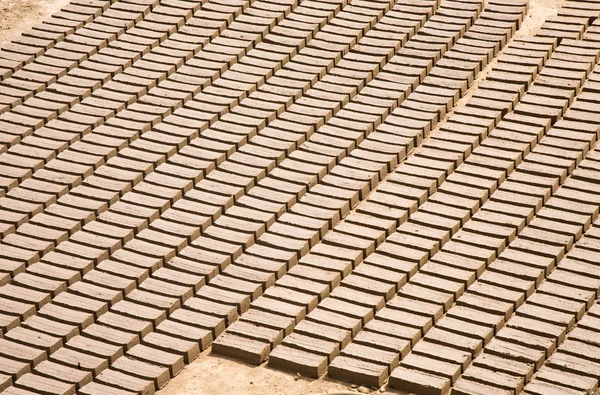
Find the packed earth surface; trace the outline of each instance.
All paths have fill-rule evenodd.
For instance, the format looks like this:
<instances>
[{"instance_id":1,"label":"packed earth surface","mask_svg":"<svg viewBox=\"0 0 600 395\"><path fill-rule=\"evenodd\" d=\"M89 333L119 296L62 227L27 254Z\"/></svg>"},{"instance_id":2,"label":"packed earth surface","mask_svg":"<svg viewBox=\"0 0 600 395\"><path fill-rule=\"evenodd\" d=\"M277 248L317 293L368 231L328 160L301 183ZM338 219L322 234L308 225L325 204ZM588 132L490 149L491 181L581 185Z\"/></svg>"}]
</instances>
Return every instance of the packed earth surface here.
<instances>
[{"instance_id":1,"label":"packed earth surface","mask_svg":"<svg viewBox=\"0 0 600 395\"><path fill-rule=\"evenodd\" d=\"M0 0L0 393L11 395L48 394L409 394L598 395L600 359L600 157L597 146L600 128L600 0Z\"/></svg>"}]
</instances>

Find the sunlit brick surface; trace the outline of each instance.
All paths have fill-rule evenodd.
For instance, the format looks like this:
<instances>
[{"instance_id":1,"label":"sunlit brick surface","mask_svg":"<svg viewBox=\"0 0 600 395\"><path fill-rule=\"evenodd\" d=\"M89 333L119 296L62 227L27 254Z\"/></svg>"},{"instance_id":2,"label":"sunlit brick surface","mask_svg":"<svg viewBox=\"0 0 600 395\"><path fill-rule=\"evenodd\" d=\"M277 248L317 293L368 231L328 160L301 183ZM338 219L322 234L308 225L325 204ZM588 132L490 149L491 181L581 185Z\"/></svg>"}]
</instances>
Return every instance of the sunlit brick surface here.
<instances>
[{"instance_id":1,"label":"sunlit brick surface","mask_svg":"<svg viewBox=\"0 0 600 395\"><path fill-rule=\"evenodd\" d=\"M210 346L215 353L312 377L327 376L361 385L422 394L588 394L597 390L600 377L600 219L600 151L595 150L600 124L600 2L570 0L532 36L517 34L529 11L525 0L75 0L67 7L0 50L0 392L8 394L153 394Z\"/></svg>"}]
</instances>

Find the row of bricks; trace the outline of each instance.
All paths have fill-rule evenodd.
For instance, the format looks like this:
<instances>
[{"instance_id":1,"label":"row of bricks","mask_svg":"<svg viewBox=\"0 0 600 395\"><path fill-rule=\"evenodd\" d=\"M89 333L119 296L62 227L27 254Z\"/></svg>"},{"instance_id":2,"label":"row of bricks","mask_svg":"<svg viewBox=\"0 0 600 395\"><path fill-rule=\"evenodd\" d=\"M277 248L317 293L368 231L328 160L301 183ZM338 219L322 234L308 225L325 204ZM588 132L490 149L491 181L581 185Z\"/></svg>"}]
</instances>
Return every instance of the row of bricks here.
<instances>
[{"instance_id":1,"label":"row of bricks","mask_svg":"<svg viewBox=\"0 0 600 395\"><path fill-rule=\"evenodd\" d=\"M189 183L191 183L193 186L193 180L190 180ZM181 163L182 161L180 158L179 162ZM162 167L164 168L168 167L166 166L166 165ZM188 188L183 189L186 190L190 188ZM185 159L185 157L182 158ZM160 166L159 169L161 168Z\"/></svg>"},{"instance_id":2,"label":"row of bricks","mask_svg":"<svg viewBox=\"0 0 600 395\"><path fill-rule=\"evenodd\" d=\"M598 388L598 377L600 377L600 367L598 349L600 345L598 341L598 328L600 328L600 306L597 301L593 305L577 323L576 327L569 332L567 340L563 345L559 346L533 378L530 383L525 386L523 394L528 395L541 395L552 391L567 395L595 392ZM590 262L585 260L584 266L590 267ZM597 272L596 266L593 271ZM577 262L572 263L579 266ZM596 264L597 260L591 263ZM598 244L596 242L596 251Z\"/></svg>"},{"instance_id":3,"label":"row of bricks","mask_svg":"<svg viewBox=\"0 0 600 395\"><path fill-rule=\"evenodd\" d=\"M476 317L472 322L483 337L477 341L467 340L479 349L484 345L483 354L473 359L473 365L463 364L461 377L455 384L452 390L460 394L470 393L474 387L483 392L489 385L501 388L506 393L519 393L531 376L564 339L565 333L570 330L594 301L600 288L600 277L596 268L585 262L598 257L599 233L598 224L589 229L568 256L561 259L564 253L569 252L571 245L589 226L598 213L598 205L588 204L585 210L569 216L569 223L553 227L561 230L560 235L566 242L553 244L545 250L546 267L533 267L524 262L506 279L519 299L490 298L492 307L485 312L488 322ZM519 368L507 373L498 373L493 369L477 366L489 354L523 363ZM538 233L538 239L551 239L546 236L553 233L547 229L533 228L531 234ZM444 362L448 372L457 365L450 362ZM547 272L557 264L556 269L542 282ZM452 307L445 317L454 316ZM457 306L463 303L459 297ZM482 281L482 276L474 285ZM563 187L570 186L568 181ZM535 220L529 225L535 226ZM557 240L558 232L554 231ZM552 197L548 203L552 205Z\"/></svg>"},{"instance_id":4,"label":"row of bricks","mask_svg":"<svg viewBox=\"0 0 600 395\"><path fill-rule=\"evenodd\" d=\"M200 143L203 141L199 141ZM220 148L222 147L217 147ZM213 145L215 145L214 143ZM226 151L225 153L227 153ZM150 137L150 136L149 135L149 137ZM189 151L189 150L188 149L188 151ZM177 159L177 158L176 157L176 159ZM116 161L116 160L115 159L115 161Z\"/></svg>"},{"instance_id":5,"label":"row of bricks","mask_svg":"<svg viewBox=\"0 0 600 395\"><path fill-rule=\"evenodd\" d=\"M558 16L566 17L585 18L596 19L600 17L600 6L597 2L591 1L568 0L562 4L558 12Z\"/></svg>"},{"instance_id":6,"label":"row of bricks","mask_svg":"<svg viewBox=\"0 0 600 395\"><path fill-rule=\"evenodd\" d=\"M97 53L95 42L87 45L65 41L61 44L73 46L68 48L70 56L62 55L64 68L53 58L51 70L45 74L49 66L40 64L41 58L35 63L20 71L12 78L3 82L4 90L18 97L4 95L5 109L14 108L0 116L3 134L5 138L4 151L47 123L58 118L52 125L63 122L87 125L98 125L128 104L134 102L133 98L149 89L147 85L163 79L197 52L231 22L232 18L249 5L249 1L228 2L224 5L213 2L206 4L200 9L201 1L177 2L178 8L158 5L147 16L148 7L140 7L138 16L145 18ZM292 4L281 4L274 2L262 2L267 17L274 12L274 17L283 15ZM36 92L35 96L24 99L22 92ZM128 99L117 94L109 95L111 91L130 95ZM265 22L267 29L270 21L255 17L259 22ZM68 68L81 62L78 68ZM242 36L247 28L236 34ZM7 168L5 176L11 174ZM141 82L148 83L136 87Z\"/></svg>"},{"instance_id":7,"label":"row of bricks","mask_svg":"<svg viewBox=\"0 0 600 395\"><path fill-rule=\"evenodd\" d=\"M136 143L137 145L124 152L125 157L113 158L109 163L114 163L116 174L111 178L122 179L127 173L119 175L119 169L145 169L150 166L149 172L155 162L160 163L164 161L164 157L173 154L173 150L188 143L187 138L192 139L197 132L208 126L208 121L193 121L189 118L194 115L194 109L181 109L180 114L187 116L173 115L169 116L165 119L165 123L155 126L151 133L147 132L152 123L146 124L125 119L120 117L115 119L107 125L95 129L91 135L85 137L83 141L73 147L74 152L68 151L59 156L59 160L52 161L47 165L48 169L35 173L36 180L44 184L35 188L35 182L24 183L23 186L44 193L50 188L45 187L44 180L64 183L68 181L66 186L74 186L79 184L82 177L90 174L94 167L94 163L101 167L103 161L114 155L119 148L126 147L128 140L133 140L140 135L140 131L145 132L146 138ZM22 211L25 207L7 199L3 199L3 205L10 208L12 202L16 212L23 211L22 217L42 209L43 205L32 203L28 210ZM80 173L68 175L64 174L64 168L69 160L69 170L79 164ZM199 106L211 106L205 103L193 101L189 105L195 108ZM19 220L6 215L7 222L19 223ZM86 154L91 150L98 152L91 158ZM63 188L59 187L57 193L64 193ZM154 117L139 113L138 115L152 118ZM16 179L7 180L16 185ZM122 126L128 126L129 130L123 130ZM117 124L121 126L120 130L115 128ZM142 162L136 165L136 159ZM131 115L133 111L125 111ZM331 15L325 14L325 19ZM45 201L53 197L49 196ZM304 12L308 11L305 7ZM218 113L213 114L217 117Z\"/></svg>"},{"instance_id":8,"label":"row of bricks","mask_svg":"<svg viewBox=\"0 0 600 395\"><path fill-rule=\"evenodd\" d=\"M503 184L502 179L510 172L509 166L515 166L514 162L500 171L496 168L496 178L472 182L470 190L462 188L462 197L467 199L453 203L460 210L453 213L438 206L438 212L431 210L427 217L420 219L419 223L436 224L444 230L429 243L414 244L420 235L408 225L405 230L401 225L398 231L414 237L410 240L404 235L400 239L408 239L400 250L405 260L408 255L414 260L412 271L431 259L430 263L423 266L420 272L411 277L409 285L400 289L401 295L427 301L438 301L446 310L465 289L465 284L447 280L452 275L476 275L515 236L515 232L536 212L558 183L563 181L566 175L573 168L597 137L597 122L594 129L582 122L583 130L589 130L587 143L560 149L542 141ZM560 218L560 212L555 212L562 207L558 205L540 215L539 226L547 226ZM330 373L346 377L353 370L344 358L339 364L334 363L330 368ZM520 239L512 243L517 251L536 247L525 230ZM370 380L384 380L390 365L377 368L363 368L370 373ZM496 187L498 188L475 218L479 217L480 221L467 223L457 232L460 227ZM456 270L456 261L447 259L457 254L470 261L471 271ZM554 155L571 159L558 164L543 165L542 158L552 159ZM527 201L511 198L519 196L514 192L536 194ZM565 193L564 200L554 199L566 206L574 204L569 201L570 194ZM456 172L450 176L444 186L463 170L460 165ZM384 249L385 243L378 248L389 254L398 249ZM528 145L534 143L539 137L530 135ZM452 241L445 244L442 238L453 235ZM535 164L535 171L527 168ZM453 218L453 220L444 219L444 215ZM433 194L428 201L436 200ZM360 359L355 357L357 366ZM574 112L566 116L578 115ZM520 220L512 219L510 214ZM450 288L454 293L448 295ZM538 154L535 159L530 156ZM413 214L411 221L416 219ZM515 201L520 207L515 207Z\"/></svg>"},{"instance_id":9,"label":"row of bricks","mask_svg":"<svg viewBox=\"0 0 600 395\"><path fill-rule=\"evenodd\" d=\"M541 29L535 34L538 36L556 38L560 41L564 39L573 39L577 40L581 39L589 24L600 15L600 11L597 11L595 16L593 18L589 17L573 17L559 16L548 18L541 27Z\"/></svg>"},{"instance_id":10,"label":"row of bricks","mask_svg":"<svg viewBox=\"0 0 600 395\"><path fill-rule=\"evenodd\" d=\"M338 243L340 238L349 235L359 239L354 240L355 245L369 245L363 253L368 254L397 226L397 222L404 222L408 214L414 212L416 208L427 196L426 190L430 188L435 190L436 185L430 186L425 190L415 188L415 182L409 183L412 178L405 178L409 173L392 174L392 175L379 185L375 193L370 194L364 205L360 205L356 211L346 217L345 222L335 227L334 233L325 236L325 242ZM350 284L358 284L362 282L377 290L384 296L391 296L396 290L391 284L402 283L405 273L390 278L392 272L381 269L381 262L376 261L374 265L364 264L355 272L358 276L351 276L346 282ZM527 42L532 40L525 40L516 42L516 51L509 47L499 59L498 64L488 75L491 77L505 68L503 64L507 62L515 61L514 56L521 50L532 49ZM543 64L554 47L553 43L544 45L533 44L533 46L544 50L519 60L522 62L531 62L537 65ZM475 92L474 98L468 102L476 106L481 104L481 97L499 95L497 91L480 88ZM388 212L386 217L376 216L369 212L368 205L375 206L385 204L395 209ZM328 288L330 283L339 284L339 272L328 273L324 272L320 276L328 281L322 286ZM377 274L383 277L388 276L387 281L378 287L367 279L370 272L372 277ZM262 346L261 352L253 356L253 362L262 362L269 350L269 344ZM468 177L462 180L455 177L449 182L456 187L443 189L450 192L462 183L468 182ZM293 276L307 270L307 268L295 267L292 271ZM511 109L512 99L505 102L505 107ZM526 88L526 84L522 84L516 91L521 92ZM314 259L303 259L300 264L305 260L309 266ZM364 228L359 225L369 224L373 229ZM493 120L489 120L489 127L493 128ZM258 309L264 309L264 303L260 303ZM332 290L328 289L319 293L324 294ZM352 268L351 261L346 268ZM437 133L432 135L432 139L438 136ZM418 179L418 175L414 175L412 179ZM421 225L413 225L417 230ZM345 243L349 248L352 243ZM311 274L315 269L307 271ZM498 117L503 113L499 110ZM433 212L437 208L432 206ZM352 289L357 285L350 285ZM374 299L381 299L380 295Z\"/></svg>"},{"instance_id":11,"label":"row of bricks","mask_svg":"<svg viewBox=\"0 0 600 395\"><path fill-rule=\"evenodd\" d=\"M541 197L545 193L546 195L556 187L556 183L558 180L562 181L571 169L577 164L581 157L591 145L595 143L596 139L598 120L593 120L592 118L591 122L585 122L592 125L585 125L583 129L577 127L574 123L560 125L563 130L559 130L560 134L558 136L554 133L556 129L551 130L546 137L541 142L537 148L546 144L546 141L550 139L547 146L541 151L547 156L545 161L542 157L538 158L536 157L533 162L536 166L532 168L528 165L529 169L523 169L528 173L536 175L538 178L533 184L537 186L537 191L532 190L528 193L537 193ZM566 119L574 120L580 118L586 119L586 114L578 111L577 109L586 108L590 109L590 111L594 111L591 103L595 101L595 93L590 93L588 89L584 89L585 92L581 95L581 100L580 105L574 105L575 111L568 112L566 115ZM571 136L578 135L574 142L563 141L559 147L564 149L562 153L554 143L559 141L553 139L561 135L564 136ZM546 215L549 211L543 211L538 215L542 218L539 225L532 221L532 226L538 226L539 229L547 228L550 223L543 224L545 221L553 217ZM567 201L563 201L559 198L548 204L555 204L557 205L551 210L567 207L568 208L575 204ZM528 234L522 234L526 239L525 243L521 241L520 245L524 246L536 238ZM495 207L494 211L501 213L511 212L503 207ZM403 376L412 377L410 372L402 370L398 377ZM566 193L563 197L565 198L578 199L573 197L574 193ZM579 134L585 130L586 128L588 132L588 139L586 140L583 134ZM403 383L402 385L410 387L410 380L402 381L399 379ZM514 192L528 192L521 188L516 188ZM587 186L588 185L578 186L585 191ZM500 281L496 285L508 286ZM544 238L539 238L538 236L537 241L544 242ZM518 210L512 209L512 213L514 216ZM540 151L534 148L533 153L540 153ZM480 246L483 241L482 239L476 245ZM541 164L545 164L545 169L539 166ZM511 177L508 182L512 181L516 177ZM563 220L569 220L569 217L563 217ZM555 160L548 161L548 159L553 157ZM562 161L563 158L567 158L570 160ZM531 249L537 246L527 246ZM556 162L560 158L562 163ZM557 200L563 204L556 204ZM523 163L526 164L530 157ZM508 255L515 251L507 252ZM556 169L550 169L553 165ZM539 187L545 187L545 191ZM555 227L560 226L553 223ZM554 215L559 215L555 211ZM543 247L539 250L543 252ZM522 248L522 250L527 250L527 248ZM517 175L519 173L515 173L513 176ZM595 84L591 81L591 85ZM547 196L543 198L547 200ZM538 204L542 201L538 200ZM590 118L588 113L587 118ZM525 205L531 204L530 202ZM562 147L566 147L566 150ZM583 103L584 101L588 103ZM523 167L522 165L519 169Z\"/></svg>"},{"instance_id":12,"label":"row of bricks","mask_svg":"<svg viewBox=\"0 0 600 395\"><path fill-rule=\"evenodd\" d=\"M0 113L3 113L20 104L45 89L68 72L73 72L74 68L92 65L94 60L101 59L98 50L103 54L110 54L110 49L105 49L106 46L130 29L153 9L158 5L158 1L144 1L140 4L128 0L113 4L105 13L109 14L117 12L111 17L102 16L66 37L54 46L41 54L33 61L14 73L0 85L2 96L0 103ZM200 3L182 2L183 6L200 8ZM37 41L41 38L25 37L20 40ZM125 42L131 41L129 32L128 36L123 37ZM146 30L137 28L138 33ZM80 65L88 59L93 60ZM150 34L146 33L142 37Z\"/></svg>"},{"instance_id":13,"label":"row of bricks","mask_svg":"<svg viewBox=\"0 0 600 395\"><path fill-rule=\"evenodd\" d=\"M394 290L392 286L390 289L390 285L385 286L384 284L383 289L387 289L386 290L383 294L389 293L389 292ZM434 214L436 211L436 209L440 210L440 204L437 205L439 206L435 207L432 206L430 212L431 210ZM374 236L372 241L371 239L371 245L376 244L377 242L377 237ZM418 198L415 202L411 202L411 205L417 207L415 206L419 203ZM423 218L422 222L420 223L428 224L427 218ZM458 180L457 179L458 183L454 185L460 186L460 184L464 182L463 180ZM408 206L407 208L406 206L407 211L403 214L406 215L406 212L411 211L410 206ZM415 238L413 239L418 240L419 235L417 234ZM352 245L349 243L345 244L349 247ZM384 234L379 234L379 237L384 236ZM411 196L408 194L402 194L405 196ZM449 192L453 192L451 188ZM454 193L458 192L455 189ZM399 281L402 281L402 278L400 278ZM444 203L443 199L442 201L442 205ZM365 270L369 270L366 267ZM403 273L401 277L405 274ZM372 284L369 285L373 286ZM408 189L407 192L409 192ZM353 286L356 287L356 285Z\"/></svg>"},{"instance_id":14,"label":"row of bricks","mask_svg":"<svg viewBox=\"0 0 600 395\"><path fill-rule=\"evenodd\" d=\"M406 194L405 196L407 196ZM589 66L588 67L589 69ZM263 345L263 347L264 347L264 346Z\"/></svg>"},{"instance_id":15,"label":"row of bricks","mask_svg":"<svg viewBox=\"0 0 600 395\"><path fill-rule=\"evenodd\" d=\"M158 212L157 211L157 213L158 213ZM152 219L152 218L151 217L151 219Z\"/></svg>"},{"instance_id":16,"label":"row of bricks","mask_svg":"<svg viewBox=\"0 0 600 395\"><path fill-rule=\"evenodd\" d=\"M105 266L106 266L106 265L105 264Z\"/></svg>"},{"instance_id":17,"label":"row of bricks","mask_svg":"<svg viewBox=\"0 0 600 395\"><path fill-rule=\"evenodd\" d=\"M63 40L77 29L101 15L116 0L73 0L54 15L44 22L23 33L20 37L5 45L0 51L0 81L8 78L15 72L33 61L37 57L42 55L45 51Z\"/></svg>"},{"instance_id":18,"label":"row of bricks","mask_svg":"<svg viewBox=\"0 0 600 395\"><path fill-rule=\"evenodd\" d=\"M203 304L206 308L206 304L204 303Z\"/></svg>"},{"instance_id":19,"label":"row of bricks","mask_svg":"<svg viewBox=\"0 0 600 395\"><path fill-rule=\"evenodd\" d=\"M180 146L187 142L179 143L179 140L185 139L188 136L184 134L188 129L179 128L174 130L175 133L180 132L181 136L173 136L173 131L174 127L168 128L164 131L165 128L156 127L153 133L146 133L147 138L151 140L150 142L146 141L138 141L136 146L133 150L133 155L130 151L128 156L136 158L147 159L142 155L145 153L135 154L136 150L139 147L143 149L149 149L144 144L160 143L161 140L172 144L174 150L178 147L177 142ZM87 165L90 170L93 170L93 166L90 166L90 161L87 157L79 158L76 155L81 152L80 150L86 148L91 143L95 143L94 145L101 143L108 143L115 146L114 150L120 146L126 144L126 140L120 139L100 139L100 136L95 135L85 137L83 142L72 148L76 151L75 153L69 152L63 152L63 154L59 156L59 159L65 158L67 160L75 160L79 159L79 163L83 166ZM109 156L115 153L111 153L110 148L99 147L95 151L102 150L97 154L106 154L102 156L95 156L96 160L101 161L103 157ZM167 152L162 155L168 155L173 153L166 146L163 150ZM161 164L161 160L152 157L147 160L155 159L153 160ZM114 132L110 128L108 132L112 132L111 135L115 137L122 137L120 136L115 136ZM47 165L53 170L56 166L51 163ZM80 171L85 175L87 171L83 169ZM54 161L60 166L61 161ZM112 162L116 162L119 160L115 158ZM16 184L16 180L10 180L15 184ZM166 121L169 122L170 118L169 116ZM145 165L141 164L138 166L141 167ZM184 120L182 119L180 123L183 123ZM40 160L34 161L40 163ZM124 154L127 154L127 149ZM99 133L102 133L100 129ZM150 146L151 149L154 146ZM49 151L43 151L47 153ZM163 154L163 151L159 152ZM108 153L105 151L109 150Z\"/></svg>"},{"instance_id":20,"label":"row of bricks","mask_svg":"<svg viewBox=\"0 0 600 395\"><path fill-rule=\"evenodd\" d=\"M142 237L142 239L145 239L144 235L152 233L150 232L142 232L141 236L137 235L140 237ZM50 260L51 262L55 261L59 261L58 259L54 259L52 258L52 254L50 254ZM18 278L15 280L19 282L19 278L27 277L28 276L17 276ZM31 270L35 270L32 265L30 272ZM91 229L91 226L85 226L88 227ZM48 258L45 258L46 261L48 261ZM102 219L103 217L103 216L99 217ZM6 239L8 240L10 237L10 236ZM171 218L167 216L166 218ZM39 266L33 265L37 267ZM104 217L108 217L106 216L104 216ZM156 232L153 233L156 234ZM196 196L198 195L197 193ZM117 206L112 206L115 207ZM152 219L151 217L150 219ZM96 222L95 224L97 224ZM59 248L60 250L60 247ZM159 249L160 251L160 248Z\"/></svg>"}]
</instances>

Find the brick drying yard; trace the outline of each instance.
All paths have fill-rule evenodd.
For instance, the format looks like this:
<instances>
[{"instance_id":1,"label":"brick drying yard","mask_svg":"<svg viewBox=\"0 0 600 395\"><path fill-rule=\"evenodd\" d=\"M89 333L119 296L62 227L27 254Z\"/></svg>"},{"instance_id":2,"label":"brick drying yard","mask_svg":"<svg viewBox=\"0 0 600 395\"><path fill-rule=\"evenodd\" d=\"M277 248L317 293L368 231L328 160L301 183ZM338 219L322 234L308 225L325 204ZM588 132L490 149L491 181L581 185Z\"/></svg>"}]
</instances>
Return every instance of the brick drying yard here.
<instances>
[{"instance_id":1,"label":"brick drying yard","mask_svg":"<svg viewBox=\"0 0 600 395\"><path fill-rule=\"evenodd\" d=\"M597 393L600 373L600 151L595 151L600 125L600 0L171 0L72 0L40 24L23 26L0 49L0 393L9 395L52 394L116 395L147 394L301 394L346 390L382 393L505 395L587 395Z\"/></svg>"}]
</instances>

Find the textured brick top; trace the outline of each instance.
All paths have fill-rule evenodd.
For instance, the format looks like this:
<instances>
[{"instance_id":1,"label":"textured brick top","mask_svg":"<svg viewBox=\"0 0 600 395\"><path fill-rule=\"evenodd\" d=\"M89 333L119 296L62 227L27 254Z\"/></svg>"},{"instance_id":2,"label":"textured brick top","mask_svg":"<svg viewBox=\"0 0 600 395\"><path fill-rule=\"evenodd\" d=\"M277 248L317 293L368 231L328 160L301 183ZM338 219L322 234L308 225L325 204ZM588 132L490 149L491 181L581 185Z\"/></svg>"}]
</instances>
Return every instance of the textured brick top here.
<instances>
[{"instance_id":1,"label":"textured brick top","mask_svg":"<svg viewBox=\"0 0 600 395\"><path fill-rule=\"evenodd\" d=\"M533 37L518 33L528 13L528 0L76 0L0 50L0 393L5 394L153 394L204 351L314 377L326 376L371 387L427 395L589 394L597 390L600 371L600 154L595 148L600 131L600 3L594 0L567 0Z\"/></svg>"}]
</instances>

